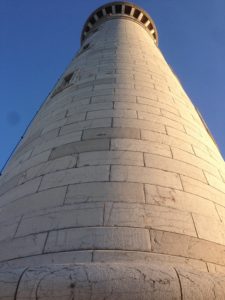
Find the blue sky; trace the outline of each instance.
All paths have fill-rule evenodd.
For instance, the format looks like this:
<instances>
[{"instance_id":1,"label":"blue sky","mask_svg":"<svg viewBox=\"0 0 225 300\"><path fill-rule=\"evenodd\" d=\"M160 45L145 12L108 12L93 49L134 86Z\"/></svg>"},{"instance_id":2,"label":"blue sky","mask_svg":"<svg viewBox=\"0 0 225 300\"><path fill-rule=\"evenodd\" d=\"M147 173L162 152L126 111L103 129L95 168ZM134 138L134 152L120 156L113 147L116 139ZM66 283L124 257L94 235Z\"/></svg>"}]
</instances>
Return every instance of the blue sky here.
<instances>
[{"instance_id":1,"label":"blue sky","mask_svg":"<svg viewBox=\"0 0 225 300\"><path fill-rule=\"evenodd\" d=\"M75 53L79 49L80 33L85 20L92 11L107 1L95 0L0 0L0 101L1 107L0 130L0 169L4 164L12 150L22 135L26 127ZM159 33L159 45L168 62L178 76L194 104L198 107L216 140L225 158L225 0L137 0L133 2L144 8L151 16L155 22Z\"/></svg>"}]
</instances>

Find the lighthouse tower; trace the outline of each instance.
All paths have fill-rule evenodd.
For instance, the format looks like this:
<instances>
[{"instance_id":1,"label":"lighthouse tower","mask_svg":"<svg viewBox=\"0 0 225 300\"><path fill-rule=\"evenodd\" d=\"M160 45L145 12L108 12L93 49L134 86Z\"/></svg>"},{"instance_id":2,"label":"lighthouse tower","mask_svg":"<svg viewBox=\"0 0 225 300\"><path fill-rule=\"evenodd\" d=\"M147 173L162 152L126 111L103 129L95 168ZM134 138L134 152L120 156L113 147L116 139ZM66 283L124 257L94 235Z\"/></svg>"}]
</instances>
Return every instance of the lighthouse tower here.
<instances>
[{"instance_id":1,"label":"lighthouse tower","mask_svg":"<svg viewBox=\"0 0 225 300\"><path fill-rule=\"evenodd\" d=\"M158 48L158 34L154 22L144 10L129 2L113 2L99 8L91 14L84 26L81 36L81 48L37 114L0 178L0 300L27 300L31 299L46 300L87 300L204 299L225 299L225 165L217 146L201 116L188 97Z\"/></svg>"}]
</instances>

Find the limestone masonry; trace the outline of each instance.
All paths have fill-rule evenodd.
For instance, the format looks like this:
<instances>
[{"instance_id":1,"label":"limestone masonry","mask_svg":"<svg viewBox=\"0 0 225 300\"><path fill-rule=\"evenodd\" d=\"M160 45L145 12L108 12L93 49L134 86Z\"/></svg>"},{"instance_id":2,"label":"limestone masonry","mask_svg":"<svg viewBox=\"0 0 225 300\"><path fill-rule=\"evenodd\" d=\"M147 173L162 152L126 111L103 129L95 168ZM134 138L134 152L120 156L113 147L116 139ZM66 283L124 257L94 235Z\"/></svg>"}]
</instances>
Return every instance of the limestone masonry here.
<instances>
[{"instance_id":1,"label":"limestone masonry","mask_svg":"<svg viewBox=\"0 0 225 300\"><path fill-rule=\"evenodd\" d=\"M208 129L158 48L158 34L153 21L145 11L131 3L114 1L99 8L88 18L81 35L81 48L41 108L0 178L0 300L54 300L91 300L208 299L225 299L225 166L224 161Z\"/></svg>"}]
</instances>

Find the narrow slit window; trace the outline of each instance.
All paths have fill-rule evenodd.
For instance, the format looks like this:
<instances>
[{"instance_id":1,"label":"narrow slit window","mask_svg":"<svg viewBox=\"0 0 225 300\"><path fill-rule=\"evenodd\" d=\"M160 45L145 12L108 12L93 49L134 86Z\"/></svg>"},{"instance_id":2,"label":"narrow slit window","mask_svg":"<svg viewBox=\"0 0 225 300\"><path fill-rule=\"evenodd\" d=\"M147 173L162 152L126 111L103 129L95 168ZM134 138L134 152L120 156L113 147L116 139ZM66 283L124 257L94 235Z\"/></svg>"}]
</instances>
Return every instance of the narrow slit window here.
<instances>
[{"instance_id":1,"label":"narrow slit window","mask_svg":"<svg viewBox=\"0 0 225 300\"><path fill-rule=\"evenodd\" d=\"M67 74L63 79L61 83L56 89L53 93L52 96L52 97L54 96L63 90L70 85L74 72L70 72L72 73Z\"/></svg>"},{"instance_id":2,"label":"narrow slit window","mask_svg":"<svg viewBox=\"0 0 225 300\"><path fill-rule=\"evenodd\" d=\"M125 14L130 15L131 11L132 8L129 6L125 6Z\"/></svg>"}]
</instances>

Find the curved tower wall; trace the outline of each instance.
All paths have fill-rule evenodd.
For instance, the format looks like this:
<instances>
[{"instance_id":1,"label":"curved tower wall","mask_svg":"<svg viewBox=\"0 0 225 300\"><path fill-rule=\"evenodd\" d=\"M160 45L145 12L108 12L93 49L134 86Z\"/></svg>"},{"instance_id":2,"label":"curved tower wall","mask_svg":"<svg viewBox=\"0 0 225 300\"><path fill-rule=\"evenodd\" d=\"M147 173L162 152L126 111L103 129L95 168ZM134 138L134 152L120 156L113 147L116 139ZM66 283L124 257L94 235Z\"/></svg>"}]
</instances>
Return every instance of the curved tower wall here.
<instances>
[{"instance_id":1,"label":"curved tower wall","mask_svg":"<svg viewBox=\"0 0 225 300\"><path fill-rule=\"evenodd\" d=\"M173 266L195 269L198 280L210 273L225 272L225 177L224 162L207 128L158 48L156 29L149 31L140 19L123 14L111 14L96 22L83 37L81 48L40 110L0 179L0 260L2 270L21 268L25 274L18 299L30 299L27 293L30 280L24 268L35 266L50 265L82 263L94 269L95 264L101 267L121 264L117 273L123 272L123 265L143 264L143 270L152 264L167 269ZM173 271L170 287L179 300L178 275ZM20 271L11 282L16 287Z\"/></svg>"}]
</instances>

